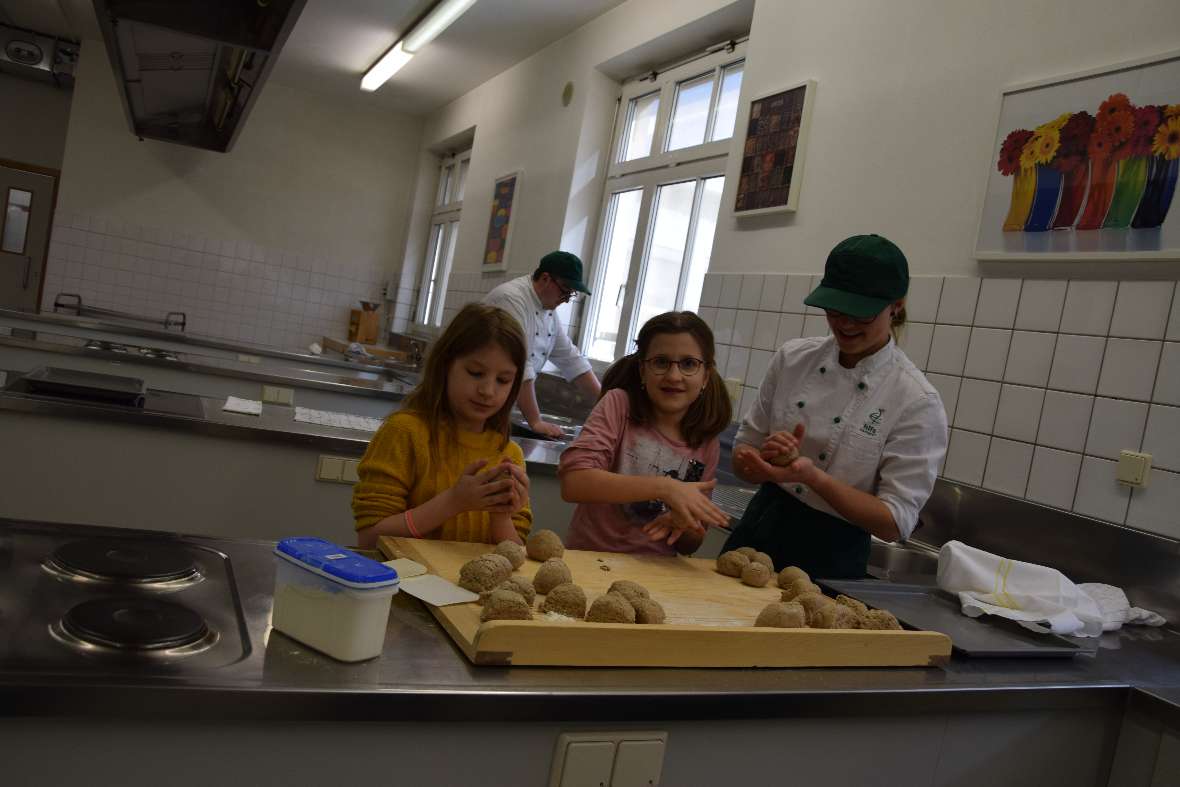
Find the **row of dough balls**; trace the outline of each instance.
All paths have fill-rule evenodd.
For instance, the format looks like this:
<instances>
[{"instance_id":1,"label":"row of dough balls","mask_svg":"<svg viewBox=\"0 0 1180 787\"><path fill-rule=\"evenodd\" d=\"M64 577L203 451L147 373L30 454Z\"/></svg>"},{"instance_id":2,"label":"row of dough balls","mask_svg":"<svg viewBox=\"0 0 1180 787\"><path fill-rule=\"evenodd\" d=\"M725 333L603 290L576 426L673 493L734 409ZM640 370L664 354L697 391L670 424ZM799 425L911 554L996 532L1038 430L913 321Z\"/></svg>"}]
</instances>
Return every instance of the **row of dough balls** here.
<instances>
[{"instance_id":1,"label":"row of dough balls","mask_svg":"<svg viewBox=\"0 0 1180 787\"><path fill-rule=\"evenodd\" d=\"M569 581L563 582L549 589L538 609L543 614L553 613L590 622L656 624L665 622L665 611L659 603L650 597L649 591L640 584L627 580L618 580L613 583L605 594L599 597L587 608L587 596L581 587ZM497 588L480 596L483 607L480 621L499 620L532 620L532 606L538 591L536 579L531 586L524 578L513 577ZM545 566L556 560L552 559Z\"/></svg>"}]
</instances>

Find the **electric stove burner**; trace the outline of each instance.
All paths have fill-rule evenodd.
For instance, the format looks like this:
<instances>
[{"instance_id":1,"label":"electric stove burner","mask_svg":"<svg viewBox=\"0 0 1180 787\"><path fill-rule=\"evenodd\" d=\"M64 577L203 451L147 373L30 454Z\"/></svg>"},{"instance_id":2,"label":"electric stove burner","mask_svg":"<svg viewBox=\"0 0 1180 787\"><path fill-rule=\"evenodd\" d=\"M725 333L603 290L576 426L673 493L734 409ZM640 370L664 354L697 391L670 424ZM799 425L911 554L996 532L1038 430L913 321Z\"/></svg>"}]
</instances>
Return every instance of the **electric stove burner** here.
<instances>
[{"instance_id":1,"label":"electric stove burner","mask_svg":"<svg viewBox=\"0 0 1180 787\"><path fill-rule=\"evenodd\" d=\"M179 604L152 598L114 598L88 601L71 608L60 621L50 628L59 639L77 647L115 649L121 652L133 651L187 655L209 648L217 638L200 615Z\"/></svg>"},{"instance_id":2,"label":"electric stove burner","mask_svg":"<svg viewBox=\"0 0 1180 787\"><path fill-rule=\"evenodd\" d=\"M67 543L55 550L44 566L52 572L78 579L126 584L149 585L187 585L199 580L200 576L195 563L189 552L181 546L165 543L116 539L91 539Z\"/></svg>"}]
</instances>

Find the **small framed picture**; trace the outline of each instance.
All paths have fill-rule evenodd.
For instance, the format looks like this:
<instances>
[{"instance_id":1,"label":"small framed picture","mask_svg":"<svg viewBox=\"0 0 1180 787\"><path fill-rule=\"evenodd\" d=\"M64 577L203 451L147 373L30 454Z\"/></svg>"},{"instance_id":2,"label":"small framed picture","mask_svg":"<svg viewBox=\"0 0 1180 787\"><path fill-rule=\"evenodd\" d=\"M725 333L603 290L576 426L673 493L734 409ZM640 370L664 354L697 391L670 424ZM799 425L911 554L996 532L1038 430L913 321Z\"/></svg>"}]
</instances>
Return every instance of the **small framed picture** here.
<instances>
[{"instance_id":1,"label":"small framed picture","mask_svg":"<svg viewBox=\"0 0 1180 787\"><path fill-rule=\"evenodd\" d=\"M986 261L1180 260L1180 208L1172 210L1180 157L1180 51L1009 88L1003 91L975 247L975 258Z\"/></svg>"},{"instance_id":2,"label":"small framed picture","mask_svg":"<svg viewBox=\"0 0 1180 787\"><path fill-rule=\"evenodd\" d=\"M745 136L739 152L741 163L733 211L736 217L797 210L802 179L808 133L817 84L810 80L787 88L753 98L750 103Z\"/></svg>"},{"instance_id":3,"label":"small framed picture","mask_svg":"<svg viewBox=\"0 0 1180 787\"><path fill-rule=\"evenodd\" d=\"M513 209L520 186L522 171L516 171L495 179L490 217L481 267L481 271L507 271L511 244L513 225Z\"/></svg>"}]
</instances>

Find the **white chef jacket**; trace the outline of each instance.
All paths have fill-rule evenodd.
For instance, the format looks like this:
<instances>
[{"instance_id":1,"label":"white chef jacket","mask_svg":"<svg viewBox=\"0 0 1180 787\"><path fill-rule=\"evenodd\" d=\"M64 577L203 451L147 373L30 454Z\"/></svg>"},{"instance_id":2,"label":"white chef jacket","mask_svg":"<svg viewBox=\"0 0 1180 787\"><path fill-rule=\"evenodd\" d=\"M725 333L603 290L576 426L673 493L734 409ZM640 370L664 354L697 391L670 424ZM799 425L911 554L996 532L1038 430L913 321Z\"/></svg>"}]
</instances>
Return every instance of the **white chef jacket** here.
<instances>
[{"instance_id":1,"label":"white chef jacket","mask_svg":"<svg viewBox=\"0 0 1180 787\"><path fill-rule=\"evenodd\" d=\"M773 355L756 400L749 406L735 439L759 449L772 432L791 431L801 420L806 428L801 453L829 474L858 489L877 496L890 509L903 541L909 537L917 523L918 513L930 495L948 444L947 418L938 392L891 339L886 346L848 370L839 364L839 348L833 336L790 340ZM816 509L843 519L824 499L803 484L783 483L783 490Z\"/></svg>"},{"instance_id":2,"label":"white chef jacket","mask_svg":"<svg viewBox=\"0 0 1180 787\"><path fill-rule=\"evenodd\" d=\"M483 303L503 309L515 317L522 326L527 344L528 355L523 380L532 380L548 361L552 361L568 382L591 369L591 365L571 342L554 310L546 310L534 290L531 275L526 275L502 283L485 296Z\"/></svg>"}]
</instances>

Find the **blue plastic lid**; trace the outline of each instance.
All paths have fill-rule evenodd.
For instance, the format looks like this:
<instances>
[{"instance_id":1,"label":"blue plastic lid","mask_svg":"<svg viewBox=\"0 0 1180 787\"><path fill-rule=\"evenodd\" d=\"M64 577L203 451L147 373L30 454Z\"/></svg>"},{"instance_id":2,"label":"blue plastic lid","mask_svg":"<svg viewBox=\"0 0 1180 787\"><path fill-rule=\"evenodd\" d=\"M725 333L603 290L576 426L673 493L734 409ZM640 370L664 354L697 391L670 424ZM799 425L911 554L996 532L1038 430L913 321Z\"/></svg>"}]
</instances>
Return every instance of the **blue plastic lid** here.
<instances>
[{"instance_id":1,"label":"blue plastic lid","mask_svg":"<svg viewBox=\"0 0 1180 787\"><path fill-rule=\"evenodd\" d=\"M280 540L275 549L276 555L334 581L351 587L367 589L398 585L398 574L394 569L381 563L359 555L324 539L313 537L294 537Z\"/></svg>"}]
</instances>

